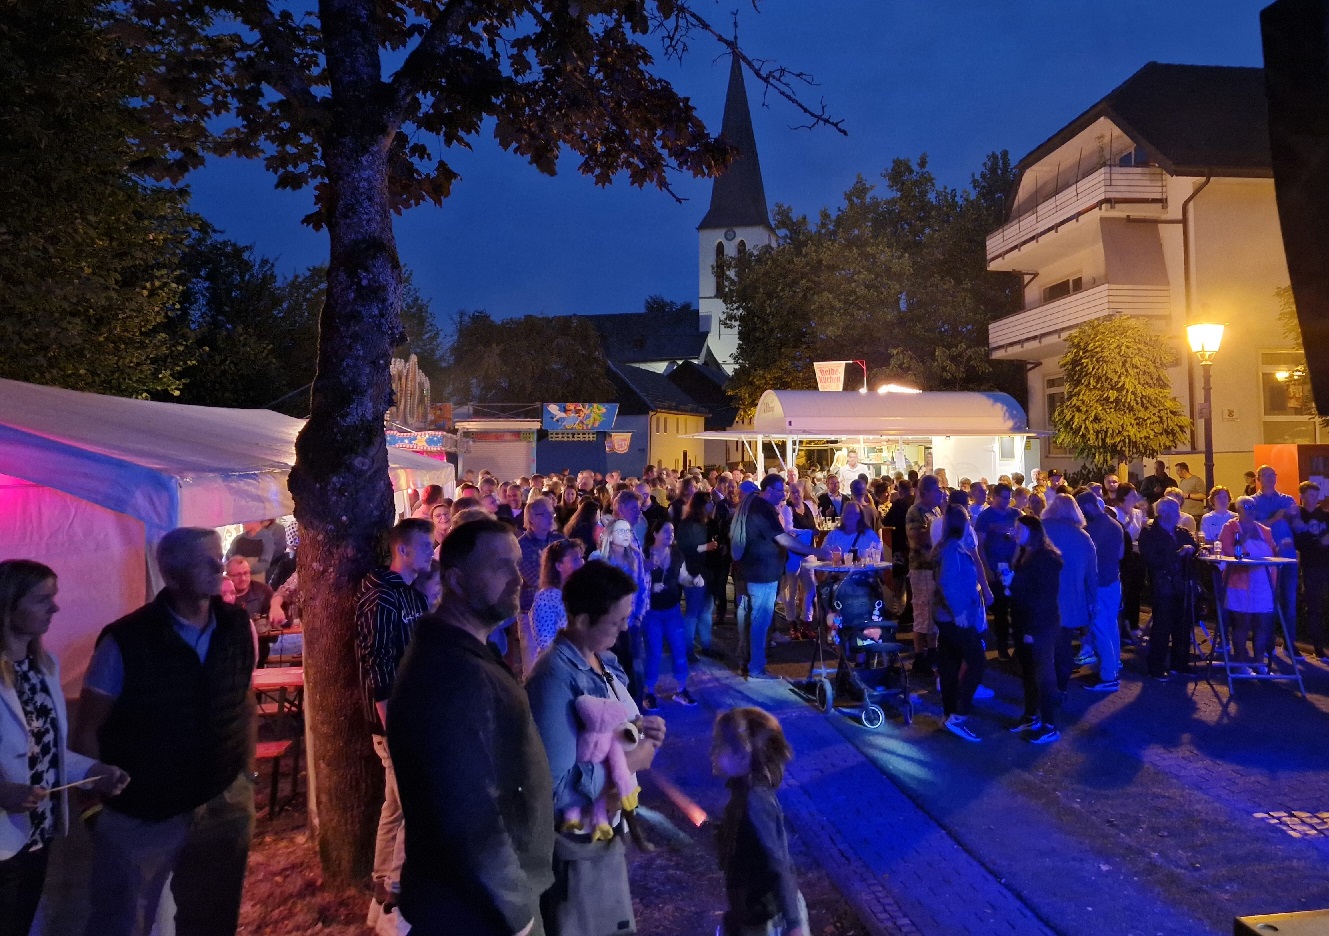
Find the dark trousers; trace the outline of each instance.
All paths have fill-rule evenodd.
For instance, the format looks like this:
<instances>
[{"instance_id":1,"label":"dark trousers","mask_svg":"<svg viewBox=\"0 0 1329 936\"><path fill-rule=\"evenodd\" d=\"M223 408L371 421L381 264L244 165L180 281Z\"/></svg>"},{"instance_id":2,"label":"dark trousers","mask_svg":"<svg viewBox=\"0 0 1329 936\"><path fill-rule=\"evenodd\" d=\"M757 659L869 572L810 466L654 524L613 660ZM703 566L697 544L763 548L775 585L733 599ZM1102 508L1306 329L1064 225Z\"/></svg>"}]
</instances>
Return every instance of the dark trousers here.
<instances>
[{"instance_id":1,"label":"dark trousers","mask_svg":"<svg viewBox=\"0 0 1329 936\"><path fill-rule=\"evenodd\" d=\"M1184 672L1189 671L1191 644L1191 625L1183 594L1161 594L1155 593L1152 600L1153 622L1150 633L1147 660L1149 676L1164 676L1169 669Z\"/></svg>"},{"instance_id":2,"label":"dark trousers","mask_svg":"<svg viewBox=\"0 0 1329 936\"><path fill-rule=\"evenodd\" d=\"M1145 582L1145 569L1143 561L1139 554L1133 551L1126 554L1120 565L1122 592L1122 610L1126 632L1122 635L1129 639L1132 632L1140 627L1141 598Z\"/></svg>"},{"instance_id":3,"label":"dark trousers","mask_svg":"<svg viewBox=\"0 0 1329 936\"><path fill-rule=\"evenodd\" d=\"M1063 694L1066 690L1074 668L1073 635L1072 629L1057 627L1053 629L1044 629L1034 634L1033 643L1027 643L1018 634L1015 646L1015 655L1020 667L1024 696L1024 717L1029 718L1037 715L1044 725L1055 725Z\"/></svg>"},{"instance_id":4,"label":"dark trousers","mask_svg":"<svg viewBox=\"0 0 1329 936\"><path fill-rule=\"evenodd\" d=\"M8 859L0 861L0 936L28 936L42 895L49 856L49 848L41 848L34 851L25 850Z\"/></svg>"},{"instance_id":5,"label":"dark trousers","mask_svg":"<svg viewBox=\"0 0 1329 936\"><path fill-rule=\"evenodd\" d=\"M1325 656L1325 615L1329 608L1329 567L1321 567L1313 565L1304 565L1301 570L1302 574L1305 606L1305 635L1312 643L1316 656Z\"/></svg>"},{"instance_id":6,"label":"dark trousers","mask_svg":"<svg viewBox=\"0 0 1329 936\"><path fill-rule=\"evenodd\" d=\"M1010 598L1006 593L1000 580L992 580L990 584L993 592L993 602L990 608L992 619L991 631L989 637L989 643L992 649L999 651L1007 651L1010 646L1011 617Z\"/></svg>"},{"instance_id":7,"label":"dark trousers","mask_svg":"<svg viewBox=\"0 0 1329 936\"><path fill-rule=\"evenodd\" d=\"M644 649L640 626L629 626L629 628L619 634L612 649L628 677L628 686L631 697L640 704L643 694Z\"/></svg>"},{"instance_id":8,"label":"dark trousers","mask_svg":"<svg viewBox=\"0 0 1329 936\"><path fill-rule=\"evenodd\" d=\"M938 621L938 637L937 659L942 691L944 713L963 716L969 714L975 690L981 682L986 664L986 657L982 634L973 628L961 627L951 621Z\"/></svg>"}]
</instances>

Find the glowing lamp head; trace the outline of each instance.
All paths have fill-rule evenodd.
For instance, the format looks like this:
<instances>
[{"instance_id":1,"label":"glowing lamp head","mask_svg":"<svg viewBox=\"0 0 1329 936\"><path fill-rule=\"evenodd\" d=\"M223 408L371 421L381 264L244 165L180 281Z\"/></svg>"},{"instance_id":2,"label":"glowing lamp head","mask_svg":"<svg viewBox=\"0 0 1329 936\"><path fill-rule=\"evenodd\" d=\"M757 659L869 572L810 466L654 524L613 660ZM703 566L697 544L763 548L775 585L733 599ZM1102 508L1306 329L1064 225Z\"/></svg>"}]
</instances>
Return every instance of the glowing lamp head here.
<instances>
[{"instance_id":1,"label":"glowing lamp head","mask_svg":"<svg viewBox=\"0 0 1329 936\"><path fill-rule=\"evenodd\" d=\"M1192 351L1198 354L1203 358L1210 358L1217 353L1220 347L1224 331L1224 324L1198 323L1187 326L1187 336Z\"/></svg>"}]
</instances>

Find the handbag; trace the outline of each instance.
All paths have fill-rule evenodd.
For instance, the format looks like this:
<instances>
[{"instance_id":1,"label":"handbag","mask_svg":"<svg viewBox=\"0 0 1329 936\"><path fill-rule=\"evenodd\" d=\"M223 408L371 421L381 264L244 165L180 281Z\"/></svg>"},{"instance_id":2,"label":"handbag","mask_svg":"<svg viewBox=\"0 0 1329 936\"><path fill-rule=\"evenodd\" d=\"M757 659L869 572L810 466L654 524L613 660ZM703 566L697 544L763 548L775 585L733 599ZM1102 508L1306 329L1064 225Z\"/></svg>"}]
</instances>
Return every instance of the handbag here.
<instances>
[{"instance_id":1,"label":"handbag","mask_svg":"<svg viewBox=\"0 0 1329 936\"><path fill-rule=\"evenodd\" d=\"M542 899L547 929L557 936L611 936L636 933L623 836L617 833L610 841L581 841L560 833L555 837L554 860L555 883Z\"/></svg>"}]
</instances>

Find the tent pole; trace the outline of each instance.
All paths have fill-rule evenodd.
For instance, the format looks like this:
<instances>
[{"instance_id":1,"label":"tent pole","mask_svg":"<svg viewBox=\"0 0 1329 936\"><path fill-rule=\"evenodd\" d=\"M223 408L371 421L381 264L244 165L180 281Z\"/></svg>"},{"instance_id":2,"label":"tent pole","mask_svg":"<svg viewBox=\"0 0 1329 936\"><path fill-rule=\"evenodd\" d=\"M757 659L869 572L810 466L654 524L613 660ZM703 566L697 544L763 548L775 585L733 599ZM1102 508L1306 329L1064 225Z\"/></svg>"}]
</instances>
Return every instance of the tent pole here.
<instances>
[{"instance_id":1,"label":"tent pole","mask_svg":"<svg viewBox=\"0 0 1329 936\"><path fill-rule=\"evenodd\" d=\"M765 475L763 437L759 433L756 437L756 446L755 461L756 473L759 479Z\"/></svg>"}]
</instances>

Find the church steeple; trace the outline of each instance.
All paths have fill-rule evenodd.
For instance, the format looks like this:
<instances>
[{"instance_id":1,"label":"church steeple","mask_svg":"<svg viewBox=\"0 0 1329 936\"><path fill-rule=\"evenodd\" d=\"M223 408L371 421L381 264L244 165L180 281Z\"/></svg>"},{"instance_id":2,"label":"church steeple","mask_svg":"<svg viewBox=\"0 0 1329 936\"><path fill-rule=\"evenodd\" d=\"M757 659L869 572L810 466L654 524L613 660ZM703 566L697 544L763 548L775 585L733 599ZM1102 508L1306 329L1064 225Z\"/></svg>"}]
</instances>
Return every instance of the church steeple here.
<instances>
[{"instance_id":1,"label":"church steeple","mask_svg":"<svg viewBox=\"0 0 1329 936\"><path fill-rule=\"evenodd\" d=\"M714 180L709 209L697 229L734 229L742 227L769 227L770 222L749 106L739 57L735 54L731 56L731 66L720 137L740 152L724 173Z\"/></svg>"}]
</instances>

